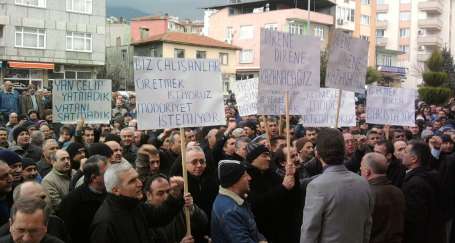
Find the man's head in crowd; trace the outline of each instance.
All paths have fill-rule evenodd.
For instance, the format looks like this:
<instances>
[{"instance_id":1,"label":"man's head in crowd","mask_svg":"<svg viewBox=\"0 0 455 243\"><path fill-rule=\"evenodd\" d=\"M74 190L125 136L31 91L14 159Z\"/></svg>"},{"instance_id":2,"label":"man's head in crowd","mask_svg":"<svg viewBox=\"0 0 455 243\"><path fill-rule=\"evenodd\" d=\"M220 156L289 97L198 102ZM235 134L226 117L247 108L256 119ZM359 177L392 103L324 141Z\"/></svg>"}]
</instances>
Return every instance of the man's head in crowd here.
<instances>
[{"instance_id":1,"label":"man's head in crowd","mask_svg":"<svg viewBox=\"0 0 455 243\"><path fill-rule=\"evenodd\" d=\"M234 155L235 151L235 147L236 139L233 137L231 137L227 139L223 147L223 152L227 155L231 156Z\"/></svg>"},{"instance_id":2,"label":"man's head in crowd","mask_svg":"<svg viewBox=\"0 0 455 243\"><path fill-rule=\"evenodd\" d=\"M30 84L27 89L29 95L34 95L36 91L36 89L35 85L31 84Z\"/></svg>"},{"instance_id":3,"label":"man's head in crowd","mask_svg":"<svg viewBox=\"0 0 455 243\"><path fill-rule=\"evenodd\" d=\"M371 131L375 131L381 138L381 139L385 138L384 130L381 128L377 126L372 128L371 127Z\"/></svg>"},{"instance_id":4,"label":"man's head in crowd","mask_svg":"<svg viewBox=\"0 0 455 243\"><path fill-rule=\"evenodd\" d=\"M161 164L159 151L155 146L148 144L143 144L138 151L138 154L143 154L146 159L145 164L141 164L136 163L136 166L139 172L140 169L145 174L151 175L159 173L160 169L160 164Z\"/></svg>"},{"instance_id":5,"label":"man's head in crowd","mask_svg":"<svg viewBox=\"0 0 455 243\"><path fill-rule=\"evenodd\" d=\"M116 108L122 108L124 103L123 100L123 96L117 96L116 103ZM120 97L122 98L119 98Z\"/></svg>"},{"instance_id":6,"label":"man's head in crowd","mask_svg":"<svg viewBox=\"0 0 455 243\"><path fill-rule=\"evenodd\" d=\"M405 132L404 130L400 128L396 128L396 130L395 128L392 134L393 135L392 140L394 142L401 140L402 141L407 141Z\"/></svg>"},{"instance_id":7,"label":"man's head in crowd","mask_svg":"<svg viewBox=\"0 0 455 243\"><path fill-rule=\"evenodd\" d=\"M82 159L86 158L86 149L84 145L80 143L76 142L72 142L66 149L70 157L71 162L73 170L74 169L79 169L80 163Z\"/></svg>"},{"instance_id":8,"label":"man's head in crowd","mask_svg":"<svg viewBox=\"0 0 455 243\"><path fill-rule=\"evenodd\" d=\"M13 89L13 85L11 81L6 81L3 83L4 89L6 92L11 92Z\"/></svg>"},{"instance_id":9,"label":"man's head in crowd","mask_svg":"<svg viewBox=\"0 0 455 243\"><path fill-rule=\"evenodd\" d=\"M143 137L143 133L144 135L143 131L137 130L134 133L134 144L139 147L144 143L142 141Z\"/></svg>"},{"instance_id":10,"label":"man's head in crowd","mask_svg":"<svg viewBox=\"0 0 455 243\"><path fill-rule=\"evenodd\" d=\"M271 137L280 135L279 134L279 129L277 120L274 118L270 118L267 120L268 130L269 132Z\"/></svg>"},{"instance_id":11,"label":"man's head in crowd","mask_svg":"<svg viewBox=\"0 0 455 243\"><path fill-rule=\"evenodd\" d=\"M247 137L241 137L237 139L235 143L235 154L236 154L244 159L246 158L247 154L247 145L252 141Z\"/></svg>"},{"instance_id":12,"label":"man's head in crowd","mask_svg":"<svg viewBox=\"0 0 455 243\"><path fill-rule=\"evenodd\" d=\"M111 164L115 164L120 163L122 162L123 154L122 156L123 150L123 149L118 142L114 141L108 141L101 145L101 143L99 146L102 151L106 150L106 152L102 153L89 153L89 155L93 155L98 154L102 155L108 158L108 159ZM108 152L105 148L106 145L109 149L109 151ZM93 146L92 144L91 148Z\"/></svg>"},{"instance_id":13,"label":"man's head in crowd","mask_svg":"<svg viewBox=\"0 0 455 243\"><path fill-rule=\"evenodd\" d=\"M242 127L244 129L245 135L251 139L255 137L256 135L256 124L254 122L248 121L247 123L246 121Z\"/></svg>"},{"instance_id":14,"label":"man's head in crowd","mask_svg":"<svg viewBox=\"0 0 455 243\"><path fill-rule=\"evenodd\" d=\"M441 147L441 152L446 153L448 154L453 152L454 144L454 143L450 136L446 135L442 135L441 138L442 142Z\"/></svg>"},{"instance_id":15,"label":"man's head in crowd","mask_svg":"<svg viewBox=\"0 0 455 243\"><path fill-rule=\"evenodd\" d=\"M47 139L49 140L45 140L43 144L43 155L44 161L48 162L50 165L51 161L51 154L56 152L59 147L57 141L53 139Z\"/></svg>"},{"instance_id":16,"label":"man's head in crowd","mask_svg":"<svg viewBox=\"0 0 455 243\"><path fill-rule=\"evenodd\" d=\"M282 136L276 136L274 137L270 140L272 151L272 152L276 152L276 151L285 147L286 145L286 137Z\"/></svg>"},{"instance_id":17,"label":"man's head in crowd","mask_svg":"<svg viewBox=\"0 0 455 243\"><path fill-rule=\"evenodd\" d=\"M22 179L22 158L17 154L16 153L9 150L0 150L0 160L1 160L7 163L11 170L10 171L13 177L13 182L17 184L18 183L23 180Z\"/></svg>"},{"instance_id":18,"label":"man's head in crowd","mask_svg":"<svg viewBox=\"0 0 455 243\"><path fill-rule=\"evenodd\" d=\"M139 200L143 198L142 188L143 184L139 179L139 176L135 169L128 163L119 163L117 164L113 164L108 167L104 174L104 182L107 192L115 195L120 196L132 198Z\"/></svg>"},{"instance_id":19,"label":"man's head in crowd","mask_svg":"<svg viewBox=\"0 0 455 243\"><path fill-rule=\"evenodd\" d=\"M2 127L0 129L0 148L3 144L7 144L8 142L8 130L6 128Z\"/></svg>"},{"instance_id":20,"label":"man's head in crowd","mask_svg":"<svg viewBox=\"0 0 455 243\"><path fill-rule=\"evenodd\" d=\"M428 164L430 160L431 156L430 149L428 145L422 142L413 140L409 142L405 150L404 151L402 161L403 165L408 169L414 169L418 167L422 166L426 167Z\"/></svg>"},{"instance_id":21,"label":"man's head in crowd","mask_svg":"<svg viewBox=\"0 0 455 243\"><path fill-rule=\"evenodd\" d=\"M181 150L181 141L180 137L179 132L175 131L173 132L172 132L169 138L169 142L170 148L171 151L176 154L180 154Z\"/></svg>"},{"instance_id":22,"label":"man's head in crowd","mask_svg":"<svg viewBox=\"0 0 455 243\"><path fill-rule=\"evenodd\" d=\"M295 146L297 150L300 161L301 162L306 162L312 158L314 157L314 146L310 139L309 139L305 137L298 139L295 144Z\"/></svg>"},{"instance_id":23,"label":"man's head in crowd","mask_svg":"<svg viewBox=\"0 0 455 243\"><path fill-rule=\"evenodd\" d=\"M45 139L45 138L44 134L41 131L37 130L39 131L34 131L30 134L30 138L31 144L36 145L34 146L42 147L43 143Z\"/></svg>"},{"instance_id":24,"label":"man's head in crowd","mask_svg":"<svg viewBox=\"0 0 455 243\"><path fill-rule=\"evenodd\" d=\"M11 192L13 184L13 178L11 170L8 164L2 160L0 160L0 195L4 195L10 192Z\"/></svg>"},{"instance_id":25,"label":"man's head in crowd","mask_svg":"<svg viewBox=\"0 0 455 243\"><path fill-rule=\"evenodd\" d=\"M339 165L343 163L344 159L345 150L344 139L341 132L336 129L328 128L324 128L319 132L318 137L316 141L317 146L316 147L316 155L321 162L326 165Z\"/></svg>"},{"instance_id":26,"label":"man's head in crowd","mask_svg":"<svg viewBox=\"0 0 455 243\"><path fill-rule=\"evenodd\" d=\"M378 176L382 176L386 174L387 170L387 160L384 156L383 154L374 152L372 153L368 153L362 158L360 170L363 177L368 180L371 180L378 177Z\"/></svg>"},{"instance_id":27,"label":"man's head in crowd","mask_svg":"<svg viewBox=\"0 0 455 243\"><path fill-rule=\"evenodd\" d=\"M187 148L186 155L186 168L189 174L196 177L202 176L205 171L207 165L206 164L206 160L205 155L201 147L197 146L192 146Z\"/></svg>"},{"instance_id":28,"label":"man's head in crowd","mask_svg":"<svg viewBox=\"0 0 455 243\"><path fill-rule=\"evenodd\" d=\"M435 120L433 123L432 129L434 130L432 131L436 131L439 130L442 126L442 122L439 120Z\"/></svg>"},{"instance_id":29,"label":"man's head in crowd","mask_svg":"<svg viewBox=\"0 0 455 243\"><path fill-rule=\"evenodd\" d=\"M394 143L394 156L399 159L401 160L403 159L403 155L405 148L406 150L407 144L407 143L403 141L399 140Z\"/></svg>"},{"instance_id":30,"label":"man's head in crowd","mask_svg":"<svg viewBox=\"0 0 455 243\"><path fill-rule=\"evenodd\" d=\"M51 205L51 201L49 196L43 185L35 181L27 181L20 184L14 188L13 195L13 201L15 202L21 199L26 198L30 198L44 200L49 207Z\"/></svg>"},{"instance_id":31,"label":"man's head in crowd","mask_svg":"<svg viewBox=\"0 0 455 243\"><path fill-rule=\"evenodd\" d=\"M196 136L195 132L191 129L187 129L184 131L185 137L185 141L187 142L194 141L192 142L196 141Z\"/></svg>"},{"instance_id":32,"label":"man's head in crowd","mask_svg":"<svg viewBox=\"0 0 455 243\"><path fill-rule=\"evenodd\" d=\"M409 127L409 131L410 131L412 135L419 135L420 131L420 130L419 126L415 125L416 126L411 126Z\"/></svg>"},{"instance_id":33,"label":"man's head in crowd","mask_svg":"<svg viewBox=\"0 0 455 243\"><path fill-rule=\"evenodd\" d=\"M71 130L70 128L66 126L62 126L59 133L61 141L64 142L70 141L72 136L71 134Z\"/></svg>"},{"instance_id":34,"label":"man's head in crowd","mask_svg":"<svg viewBox=\"0 0 455 243\"><path fill-rule=\"evenodd\" d=\"M305 129L305 136L303 136L307 138L314 144L315 144L318 134L318 132L316 128L315 128L310 127Z\"/></svg>"},{"instance_id":35,"label":"man's head in crowd","mask_svg":"<svg viewBox=\"0 0 455 243\"><path fill-rule=\"evenodd\" d=\"M120 135L122 141L122 145L126 147L127 147L134 143L134 132L135 132L133 128L128 127L121 130Z\"/></svg>"},{"instance_id":36,"label":"man's head in crowd","mask_svg":"<svg viewBox=\"0 0 455 243\"><path fill-rule=\"evenodd\" d=\"M42 124L39 130L44 134L44 138L47 139L52 139L53 137L53 133L49 126L44 124L43 126Z\"/></svg>"},{"instance_id":37,"label":"man's head in crowd","mask_svg":"<svg viewBox=\"0 0 455 243\"><path fill-rule=\"evenodd\" d=\"M374 146L381 138L379 134L377 132L373 131L369 131L367 134L367 144L372 147L374 147Z\"/></svg>"},{"instance_id":38,"label":"man's head in crowd","mask_svg":"<svg viewBox=\"0 0 455 243\"><path fill-rule=\"evenodd\" d=\"M17 145L22 146L26 146L30 144L30 135L27 129L24 127L18 126L20 127L16 127L13 131L13 138Z\"/></svg>"},{"instance_id":39,"label":"man's head in crowd","mask_svg":"<svg viewBox=\"0 0 455 243\"><path fill-rule=\"evenodd\" d=\"M61 173L68 173L71 169L71 163L69 155L67 151L65 150L60 149L59 151L58 149L55 153L51 154L51 159L53 167L55 170Z\"/></svg>"},{"instance_id":40,"label":"man's head in crowd","mask_svg":"<svg viewBox=\"0 0 455 243\"><path fill-rule=\"evenodd\" d=\"M207 134L206 137L208 144L209 148L214 148L215 145L217 140L217 137L216 137L219 130L215 128L211 129Z\"/></svg>"},{"instance_id":41,"label":"man's head in crowd","mask_svg":"<svg viewBox=\"0 0 455 243\"><path fill-rule=\"evenodd\" d=\"M24 181L35 181L37 178L39 174L38 173L38 168L35 162L34 163L31 159L25 158L23 158L22 161L22 177Z\"/></svg>"},{"instance_id":42,"label":"man's head in crowd","mask_svg":"<svg viewBox=\"0 0 455 243\"><path fill-rule=\"evenodd\" d=\"M247 147L247 154L246 161L250 163L253 166L261 171L265 171L269 169L270 168L270 164L271 158L269 149L265 146L265 145L252 142Z\"/></svg>"},{"instance_id":43,"label":"man's head in crowd","mask_svg":"<svg viewBox=\"0 0 455 243\"><path fill-rule=\"evenodd\" d=\"M38 112L34 110L32 110L28 112L28 115L29 119L33 121L38 120L39 116Z\"/></svg>"},{"instance_id":44,"label":"man's head in crowd","mask_svg":"<svg viewBox=\"0 0 455 243\"><path fill-rule=\"evenodd\" d=\"M90 127L85 127L83 128L83 132L82 139L84 144L86 145L90 145L94 143L95 141L95 136L94 129Z\"/></svg>"},{"instance_id":45,"label":"man's head in crowd","mask_svg":"<svg viewBox=\"0 0 455 243\"><path fill-rule=\"evenodd\" d=\"M352 156L355 150L355 139L351 133L343 133L343 136L345 144L345 152L348 157Z\"/></svg>"},{"instance_id":46,"label":"man's head in crowd","mask_svg":"<svg viewBox=\"0 0 455 243\"><path fill-rule=\"evenodd\" d=\"M221 160L218 166L218 178L220 182L220 187L227 189L241 197L245 198L247 193L250 191L250 186L251 176L247 172L246 167L243 163L239 161L229 160Z\"/></svg>"},{"instance_id":47,"label":"man's head in crowd","mask_svg":"<svg viewBox=\"0 0 455 243\"><path fill-rule=\"evenodd\" d=\"M90 188L99 192L103 192L105 189L104 179L103 177L108 165L108 161L106 157L99 155L94 155L90 157L89 157L83 167L84 179L84 183L90 187Z\"/></svg>"},{"instance_id":48,"label":"man's head in crowd","mask_svg":"<svg viewBox=\"0 0 455 243\"><path fill-rule=\"evenodd\" d=\"M12 237L13 242L19 243L23 242L32 243L40 243L45 236L47 232L47 228L48 220L50 213L50 209L44 201L39 199L31 198L25 198L19 200L15 202L11 210L10 225L11 239Z\"/></svg>"},{"instance_id":49,"label":"man's head in crowd","mask_svg":"<svg viewBox=\"0 0 455 243\"><path fill-rule=\"evenodd\" d=\"M19 120L18 122L18 114L14 112L13 112L9 114L9 118L8 122L10 125L14 125L18 124Z\"/></svg>"},{"instance_id":50,"label":"man's head in crowd","mask_svg":"<svg viewBox=\"0 0 455 243\"><path fill-rule=\"evenodd\" d=\"M285 160L286 162L287 158L287 155L289 151L290 153L290 157L291 163L292 163L296 166L297 170L301 165L300 161L299 160L299 156L295 147L290 147L290 149L287 148L289 147L284 147L282 150Z\"/></svg>"},{"instance_id":51,"label":"man's head in crowd","mask_svg":"<svg viewBox=\"0 0 455 243\"><path fill-rule=\"evenodd\" d=\"M394 148L393 144L389 141L385 140L379 140L375 145L373 149L374 152L381 154L387 159L387 164L391 164L390 163L394 158L393 153L394 155Z\"/></svg>"},{"instance_id":52,"label":"man's head in crowd","mask_svg":"<svg viewBox=\"0 0 455 243\"><path fill-rule=\"evenodd\" d=\"M161 206L164 202L168 199L170 190L171 190L169 181L167 177L162 174L158 174L153 176L146 180L144 187L146 196L147 198L147 202L151 205L157 207Z\"/></svg>"}]
</instances>

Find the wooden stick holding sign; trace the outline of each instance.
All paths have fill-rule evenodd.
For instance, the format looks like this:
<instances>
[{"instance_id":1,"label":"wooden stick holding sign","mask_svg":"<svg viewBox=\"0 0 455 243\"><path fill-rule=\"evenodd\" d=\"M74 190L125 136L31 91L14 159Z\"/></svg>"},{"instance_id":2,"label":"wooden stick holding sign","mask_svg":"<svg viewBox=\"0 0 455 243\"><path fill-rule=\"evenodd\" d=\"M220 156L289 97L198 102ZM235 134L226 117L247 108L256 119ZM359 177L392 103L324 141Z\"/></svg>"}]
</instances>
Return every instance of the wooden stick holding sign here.
<instances>
[{"instance_id":1,"label":"wooden stick holding sign","mask_svg":"<svg viewBox=\"0 0 455 243\"><path fill-rule=\"evenodd\" d=\"M182 163L182 174L184 181L184 194L185 196L188 192L188 177L186 167L186 146L184 128L180 128L181 149ZM186 236L190 236L191 234L190 216L190 212L189 208L185 207L184 206L184 211L186 224L186 228L187 232L186 231Z\"/></svg>"},{"instance_id":2,"label":"wooden stick holding sign","mask_svg":"<svg viewBox=\"0 0 455 243\"><path fill-rule=\"evenodd\" d=\"M339 89L339 94L337 104L336 121L336 127L334 128L339 128L340 112L342 97L342 91L343 90Z\"/></svg>"},{"instance_id":3,"label":"wooden stick holding sign","mask_svg":"<svg viewBox=\"0 0 455 243\"><path fill-rule=\"evenodd\" d=\"M288 91L286 91L285 94L285 107L286 131L286 148L287 146L286 160L288 165L292 163L291 161L291 157L290 156L291 152L290 147L291 149L290 132L290 125L289 106L289 98Z\"/></svg>"}]
</instances>

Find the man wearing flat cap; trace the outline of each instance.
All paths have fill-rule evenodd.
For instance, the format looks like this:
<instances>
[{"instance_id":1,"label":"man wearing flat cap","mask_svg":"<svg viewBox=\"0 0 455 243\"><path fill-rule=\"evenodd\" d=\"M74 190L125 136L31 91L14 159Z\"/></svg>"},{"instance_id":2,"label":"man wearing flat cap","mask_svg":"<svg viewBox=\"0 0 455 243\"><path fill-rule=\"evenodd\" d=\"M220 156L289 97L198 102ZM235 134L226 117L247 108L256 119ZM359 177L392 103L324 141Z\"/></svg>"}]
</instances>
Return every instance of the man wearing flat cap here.
<instances>
[{"instance_id":1,"label":"man wearing flat cap","mask_svg":"<svg viewBox=\"0 0 455 243\"><path fill-rule=\"evenodd\" d=\"M248 203L245 201L246 195L249 191L249 183L251 178L245 169L248 167L241 162L233 160L223 160L219 162L218 173L220 184L219 194L216 198L213 206L211 222L212 236L212 241L215 243L253 242L266 242L264 236L258 231L253 214L250 209Z\"/></svg>"}]
</instances>

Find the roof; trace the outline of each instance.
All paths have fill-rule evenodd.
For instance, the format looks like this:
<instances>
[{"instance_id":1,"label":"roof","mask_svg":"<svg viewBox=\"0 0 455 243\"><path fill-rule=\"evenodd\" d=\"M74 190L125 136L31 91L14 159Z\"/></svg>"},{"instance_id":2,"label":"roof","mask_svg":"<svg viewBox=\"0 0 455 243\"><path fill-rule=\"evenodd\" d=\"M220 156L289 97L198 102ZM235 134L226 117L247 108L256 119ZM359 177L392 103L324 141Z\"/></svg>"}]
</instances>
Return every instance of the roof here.
<instances>
[{"instance_id":1,"label":"roof","mask_svg":"<svg viewBox=\"0 0 455 243\"><path fill-rule=\"evenodd\" d=\"M135 21L152 20L165 20L169 18L168 16L144 16L140 17L132 18L131 21Z\"/></svg>"},{"instance_id":2,"label":"roof","mask_svg":"<svg viewBox=\"0 0 455 243\"><path fill-rule=\"evenodd\" d=\"M156 42L163 42L179 44L188 45L198 46L211 47L238 50L242 49L233 45L204 36L195 34L184 33L180 32L167 32L159 35L152 36L146 40L133 43L131 44L136 46L145 45Z\"/></svg>"},{"instance_id":3,"label":"roof","mask_svg":"<svg viewBox=\"0 0 455 243\"><path fill-rule=\"evenodd\" d=\"M269 3L286 3L290 5L288 6L295 6L295 0L242 0L237 3L235 3L219 4L205 7L201 7L204 9L221 9L227 7L239 6L252 4ZM336 5L335 0L312 0L311 3L311 9L315 8L314 7L313 4L316 4L316 9L321 9L329 7ZM298 2L298 6L306 9L306 8L308 4L308 0L299 0Z\"/></svg>"}]
</instances>

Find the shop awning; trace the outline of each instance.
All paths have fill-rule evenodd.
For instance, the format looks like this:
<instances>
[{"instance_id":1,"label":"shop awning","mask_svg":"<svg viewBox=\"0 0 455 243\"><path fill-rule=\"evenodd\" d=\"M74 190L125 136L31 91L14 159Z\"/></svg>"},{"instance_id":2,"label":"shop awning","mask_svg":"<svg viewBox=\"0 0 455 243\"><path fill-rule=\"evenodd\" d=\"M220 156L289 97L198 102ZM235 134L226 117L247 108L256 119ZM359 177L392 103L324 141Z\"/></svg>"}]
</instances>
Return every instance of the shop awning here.
<instances>
[{"instance_id":1,"label":"shop awning","mask_svg":"<svg viewBox=\"0 0 455 243\"><path fill-rule=\"evenodd\" d=\"M10 68L14 68L31 69L48 69L53 70L54 68L54 64L52 63L41 63L23 62L19 62L9 61L8 64Z\"/></svg>"}]
</instances>

